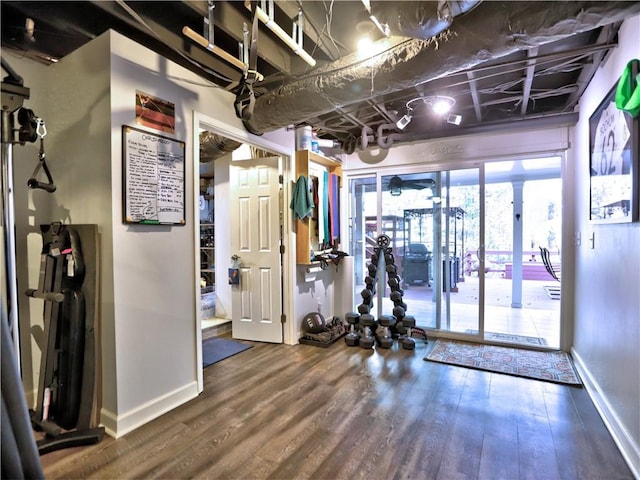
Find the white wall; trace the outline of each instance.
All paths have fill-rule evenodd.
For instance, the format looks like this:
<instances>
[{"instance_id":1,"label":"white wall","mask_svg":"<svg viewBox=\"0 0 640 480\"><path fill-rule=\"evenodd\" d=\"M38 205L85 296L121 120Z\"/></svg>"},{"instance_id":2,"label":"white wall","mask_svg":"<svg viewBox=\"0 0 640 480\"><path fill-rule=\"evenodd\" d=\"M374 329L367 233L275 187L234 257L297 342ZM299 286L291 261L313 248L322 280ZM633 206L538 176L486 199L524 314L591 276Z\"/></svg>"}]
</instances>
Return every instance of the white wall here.
<instances>
[{"instance_id":1,"label":"white wall","mask_svg":"<svg viewBox=\"0 0 640 480\"><path fill-rule=\"evenodd\" d=\"M569 147L567 129L563 127L516 132L476 135L402 144L386 151L377 149L363 152L358 151L346 158L344 169L350 173L371 172L378 171L382 168L394 168L398 166L421 165L429 165L433 168L447 167L453 164L467 164L475 160L526 159L536 156L560 155Z\"/></svg>"},{"instance_id":2,"label":"white wall","mask_svg":"<svg viewBox=\"0 0 640 480\"><path fill-rule=\"evenodd\" d=\"M602 67L598 70L580 101L580 120L573 133L572 155L576 182L575 200L576 206L576 230L581 236L581 244L575 251L575 275L576 281L575 304L575 326L573 355L577 361L590 392L636 475L640 476L640 243L640 223L614 225L592 224L589 220L589 142L588 119L610 89L615 84L627 62L633 58L640 58L640 16L636 16L623 23L619 36L619 46L613 50ZM595 234L595 246L591 248L589 239Z\"/></svg>"},{"instance_id":3,"label":"white wall","mask_svg":"<svg viewBox=\"0 0 640 480\"><path fill-rule=\"evenodd\" d=\"M30 404L35 405L35 391L40 368L40 349L36 341L42 338L43 316L43 301L27 298L23 293L25 288L37 288L42 244L39 226L56 221L67 223L94 223L100 225L99 234L104 238L110 237L110 160L108 148L95 148L96 145L107 145L109 137L109 102L108 55L94 56L94 52L104 50L108 44L106 38L100 38L89 48L80 50L57 64L46 67L31 61L8 58L9 63L24 79L24 84L31 89L30 98L24 105L33 109L35 114L45 120L47 134L44 138L45 153L57 190L52 194L39 190L26 189L26 183L38 160L39 142L15 147L16 163L14 178L16 197L16 223L19 297L21 325L23 380ZM103 278L103 300L108 304L112 294L108 269ZM111 262L109 245L103 251L102 264ZM91 202L78 202L78 198L92 198ZM45 180L42 170L38 178Z\"/></svg>"},{"instance_id":4,"label":"white wall","mask_svg":"<svg viewBox=\"0 0 640 480\"><path fill-rule=\"evenodd\" d=\"M233 128L243 129L233 110L233 94L209 84L194 74L114 32L106 33L77 50L58 63L45 68L22 62L26 85L32 88L32 108L46 120L49 133L46 139L47 155L59 191L52 195L41 192L22 192L16 214L21 220L17 228L20 239L32 232L35 244L21 242L18 261L35 265L35 280L25 279L29 274L25 268L21 273L20 290L36 283L41 243L33 225L55 221L98 224L101 237L100 315L102 376L101 393L101 420L111 435L120 436L197 395L200 365L196 356L200 335L197 321L195 257L198 240L195 236L196 215L192 137L194 111L211 115ZM185 168L186 226L143 226L122 224L122 125L135 125L135 95L137 89L176 103L176 125L175 138L186 142L186 163ZM31 148L32 156L28 166L16 173L17 181L25 182L37 159L37 149ZM26 305L27 315L42 323L42 307ZM37 377L38 359L28 367Z\"/></svg>"}]
</instances>

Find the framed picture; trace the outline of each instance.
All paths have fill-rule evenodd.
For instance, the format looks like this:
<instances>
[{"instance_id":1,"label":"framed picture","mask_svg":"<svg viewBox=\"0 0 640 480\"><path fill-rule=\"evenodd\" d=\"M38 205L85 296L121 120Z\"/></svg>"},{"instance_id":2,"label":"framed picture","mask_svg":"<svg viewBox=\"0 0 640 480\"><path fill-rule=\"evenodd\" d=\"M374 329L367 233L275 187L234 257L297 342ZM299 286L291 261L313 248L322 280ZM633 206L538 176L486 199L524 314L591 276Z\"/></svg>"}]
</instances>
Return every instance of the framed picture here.
<instances>
[{"instance_id":1,"label":"framed picture","mask_svg":"<svg viewBox=\"0 0 640 480\"><path fill-rule=\"evenodd\" d=\"M616 83L589 119L590 153L590 221L597 223L625 223L637 221L640 208L639 189L639 167L638 154L640 139L638 119L617 108L615 103Z\"/></svg>"}]
</instances>

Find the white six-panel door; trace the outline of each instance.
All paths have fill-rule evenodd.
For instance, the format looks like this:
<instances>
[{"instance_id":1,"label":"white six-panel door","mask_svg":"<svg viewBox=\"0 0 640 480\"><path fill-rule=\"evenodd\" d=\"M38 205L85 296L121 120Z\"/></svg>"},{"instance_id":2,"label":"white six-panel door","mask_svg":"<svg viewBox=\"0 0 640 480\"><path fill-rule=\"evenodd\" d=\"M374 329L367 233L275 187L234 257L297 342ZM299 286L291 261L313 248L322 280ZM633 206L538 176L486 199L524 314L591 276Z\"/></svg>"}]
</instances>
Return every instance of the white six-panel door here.
<instances>
[{"instance_id":1,"label":"white six-panel door","mask_svg":"<svg viewBox=\"0 0 640 480\"><path fill-rule=\"evenodd\" d=\"M278 165L278 156L260 159L233 162L230 168L231 253L239 256L240 276L240 285L232 285L232 338L277 343L282 343L281 304L280 227Z\"/></svg>"}]
</instances>

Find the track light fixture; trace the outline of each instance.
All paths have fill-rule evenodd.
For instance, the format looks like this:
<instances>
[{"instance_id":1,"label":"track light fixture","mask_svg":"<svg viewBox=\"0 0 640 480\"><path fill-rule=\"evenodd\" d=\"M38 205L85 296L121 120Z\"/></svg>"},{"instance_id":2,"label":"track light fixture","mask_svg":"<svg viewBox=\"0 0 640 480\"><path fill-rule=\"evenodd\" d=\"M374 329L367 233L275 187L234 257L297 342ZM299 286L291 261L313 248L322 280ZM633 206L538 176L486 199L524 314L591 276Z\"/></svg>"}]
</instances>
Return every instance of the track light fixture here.
<instances>
[{"instance_id":1,"label":"track light fixture","mask_svg":"<svg viewBox=\"0 0 640 480\"><path fill-rule=\"evenodd\" d=\"M410 123L412 119L411 110L410 110L401 118L396 123L396 127L400 130L404 130L409 123Z\"/></svg>"},{"instance_id":2,"label":"track light fixture","mask_svg":"<svg viewBox=\"0 0 640 480\"><path fill-rule=\"evenodd\" d=\"M462 119L462 115L450 114L447 117L447 123L458 126L459 124L460 126Z\"/></svg>"},{"instance_id":3,"label":"track light fixture","mask_svg":"<svg viewBox=\"0 0 640 480\"><path fill-rule=\"evenodd\" d=\"M448 114L456 103L454 98L447 96L436 95L438 96L427 96L419 97L409 100L406 104L406 114L396 122L396 127L400 130L404 130L411 121L413 117L413 107L416 103L421 102L431 107L434 113L443 116ZM446 119L447 123L455 125L460 125L462 120L462 115L449 114Z\"/></svg>"},{"instance_id":4,"label":"track light fixture","mask_svg":"<svg viewBox=\"0 0 640 480\"><path fill-rule=\"evenodd\" d=\"M448 96L437 95L433 96L424 96L415 98L408 101L406 105L408 109L415 103L421 102L431 107L434 112L441 115L448 113L452 109L456 102L454 98Z\"/></svg>"}]
</instances>

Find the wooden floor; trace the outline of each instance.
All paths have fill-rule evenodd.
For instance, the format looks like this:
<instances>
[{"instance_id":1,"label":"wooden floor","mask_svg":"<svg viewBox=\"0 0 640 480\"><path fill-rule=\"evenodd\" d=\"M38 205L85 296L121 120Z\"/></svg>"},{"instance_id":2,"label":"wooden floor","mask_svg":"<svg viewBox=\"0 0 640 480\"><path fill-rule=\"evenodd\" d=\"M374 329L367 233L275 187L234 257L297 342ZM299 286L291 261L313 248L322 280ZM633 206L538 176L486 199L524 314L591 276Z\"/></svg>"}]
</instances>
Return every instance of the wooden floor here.
<instances>
[{"instance_id":1,"label":"wooden floor","mask_svg":"<svg viewBox=\"0 0 640 480\"><path fill-rule=\"evenodd\" d=\"M304 345L290 346L261 344L204 370L205 390L200 397L117 440L108 438L97 445L50 453L42 457L46 479L210 478L215 479L512 479L629 479L633 477L584 389L455 367L422 360L431 345L419 340L416 350L365 350L358 347L349 348L341 340L327 349Z\"/></svg>"}]
</instances>

